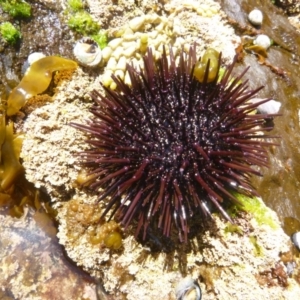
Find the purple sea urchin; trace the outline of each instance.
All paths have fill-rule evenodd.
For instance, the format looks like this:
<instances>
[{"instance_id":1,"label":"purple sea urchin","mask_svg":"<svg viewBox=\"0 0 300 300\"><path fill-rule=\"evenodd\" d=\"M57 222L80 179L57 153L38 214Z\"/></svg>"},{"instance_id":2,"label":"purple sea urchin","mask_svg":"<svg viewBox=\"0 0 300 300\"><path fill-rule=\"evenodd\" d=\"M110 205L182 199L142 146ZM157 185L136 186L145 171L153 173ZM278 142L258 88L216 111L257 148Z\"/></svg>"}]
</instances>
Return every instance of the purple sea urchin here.
<instances>
[{"instance_id":1,"label":"purple sea urchin","mask_svg":"<svg viewBox=\"0 0 300 300\"><path fill-rule=\"evenodd\" d=\"M144 71L136 70L131 66L127 66L132 85L128 87L121 78L112 77L117 86L116 92L105 88L106 97L94 90L92 94L95 104L91 110L95 117L85 125L73 123L71 125L91 135L87 142L93 147L89 150L81 153L85 163L91 170L90 174L94 175L90 183L90 188L99 194L99 201L107 201L103 217L111 210L111 216L116 215L125 228L136 220L136 236L141 232L144 240L149 226L159 227L165 236L170 236L172 226L178 230L180 241L187 241L192 216L198 213L204 216L211 214L206 203L211 203L229 220L231 219L221 205L224 200L238 201L231 192L236 192L252 196L258 196L250 181L250 174L261 175L253 166L267 166L267 153L264 147L274 144L264 140L269 137L262 132L271 128L263 128L264 120L276 115L259 115L251 114L260 104L268 101L268 98L256 103L248 102L262 87L249 91L246 81L242 83L241 79L247 70L236 78L232 78L232 71L235 63L226 68L221 80L218 71L213 79L208 82L209 72L209 60L202 83L194 75L196 61L196 47L191 47L189 53L181 53L178 66L171 50L169 57L164 50L162 58L155 62L150 49L144 59ZM219 57L218 70L220 66Z\"/></svg>"}]
</instances>

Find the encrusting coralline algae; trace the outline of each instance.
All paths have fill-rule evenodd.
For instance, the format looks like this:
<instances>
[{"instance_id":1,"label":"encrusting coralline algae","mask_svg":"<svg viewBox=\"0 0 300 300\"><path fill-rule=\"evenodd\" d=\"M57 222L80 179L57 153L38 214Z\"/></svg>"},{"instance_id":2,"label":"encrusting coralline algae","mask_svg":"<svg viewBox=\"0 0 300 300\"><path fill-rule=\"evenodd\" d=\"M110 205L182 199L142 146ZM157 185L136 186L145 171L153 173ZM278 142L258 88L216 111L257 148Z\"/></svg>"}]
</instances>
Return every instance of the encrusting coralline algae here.
<instances>
[{"instance_id":1,"label":"encrusting coralline algae","mask_svg":"<svg viewBox=\"0 0 300 300\"><path fill-rule=\"evenodd\" d=\"M106 86L114 88L113 83L108 75L117 70L124 71L124 51L132 46L121 46L122 50L114 54L113 41L108 45L112 50L108 59L103 61L103 69L89 73L80 68L74 72L69 82L62 81L56 88L52 103L47 104L33 111L25 122L24 129L27 133L21 155L23 159L27 178L37 186L46 190L58 211L59 230L58 237L70 258L90 273L101 280L106 291L118 299L175 299L176 286L187 276L195 280L202 290L203 299L296 299L300 292L298 284L291 278L287 278L288 288L281 285L281 278L274 276L270 288L264 274L274 274L276 268L284 267L279 254L289 252L289 238L283 233L275 213L267 209L270 218L279 226L275 229L267 225L258 225L256 219L244 213L237 214L235 221L242 231L231 231L228 224L216 215L212 216L216 224L209 229L203 227L188 244L182 244L170 253L151 253L151 249L136 242L133 230L121 231L123 245L117 252L90 242L91 234L98 231L100 213L103 209L102 203L97 204L97 196L93 195L85 188L81 188L76 181L81 168L75 153L86 150L85 140L86 136L68 125L72 121L83 123L90 115L88 110L91 104L88 94L94 88L101 91L99 80ZM230 62L240 41L226 21L224 15L216 3L212 1L166 1L165 6L165 14L160 41L154 51L159 51L161 42L165 40L178 50L195 42L199 45L198 53L199 57L207 46L222 51L225 62ZM140 41L145 42L144 33L148 34L147 45L156 42L155 38L151 41L151 35L158 31L159 24L148 22L145 27L131 28L134 35L140 34ZM108 1L88 1L90 12L95 18L100 16ZM213 8L211 15L205 16L196 8L199 2ZM77 202L79 213L85 210L86 214L70 214L72 200ZM141 45L140 50L132 54L139 64ZM120 21L117 31L123 28L124 24ZM132 17L127 21L141 16L140 12ZM148 1L147 6L156 4L152 1ZM122 40L116 48L128 41ZM108 60L112 58L116 59L114 63ZM120 5L130 5L121 1ZM173 26L168 25L173 19ZM124 77L126 81L126 71Z\"/></svg>"}]
</instances>

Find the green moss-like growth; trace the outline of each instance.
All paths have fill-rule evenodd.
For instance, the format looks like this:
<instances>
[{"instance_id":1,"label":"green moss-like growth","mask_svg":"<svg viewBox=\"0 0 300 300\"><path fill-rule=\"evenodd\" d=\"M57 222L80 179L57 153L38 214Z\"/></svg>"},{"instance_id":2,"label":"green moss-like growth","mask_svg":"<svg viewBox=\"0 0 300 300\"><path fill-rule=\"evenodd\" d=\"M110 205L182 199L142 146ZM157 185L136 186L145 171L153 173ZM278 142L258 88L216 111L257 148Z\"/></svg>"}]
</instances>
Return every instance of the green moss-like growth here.
<instances>
[{"instance_id":1,"label":"green moss-like growth","mask_svg":"<svg viewBox=\"0 0 300 300\"><path fill-rule=\"evenodd\" d=\"M11 44L15 44L21 37L21 33L9 22L5 22L0 25L0 32L3 39L7 42Z\"/></svg>"},{"instance_id":2,"label":"green moss-like growth","mask_svg":"<svg viewBox=\"0 0 300 300\"><path fill-rule=\"evenodd\" d=\"M26 3L25 1L19 0L0 0L0 4L4 11L6 12L10 15L15 18L27 18L31 16L31 8L30 4Z\"/></svg>"},{"instance_id":3,"label":"green moss-like growth","mask_svg":"<svg viewBox=\"0 0 300 300\"><path fill-rule=\"evenodd\" d=\"M108 40L106 32L102 31L104 32L98 32L100 33L91 36L92 39L98 44L101 49L103 49L107 46Z\"/></svg>"},{"instance_id":4,"label":"green moss-like growth","mask_svg":"<svg viewBox=\"0 0 300 300\"><path fill-rule=\"evenodd\" d=\"M100 28L99 24L92 19L91 15L84 10L84 5L82 0L68 0L68 8L66 11L68 18L68 26L73 30L82 35L89 36L98 44L101 49L105 48L107 45L107 34L103 31L99 33Z\"/></svg>"},{"instance_id":5,"label":"green moss-like growth","mask_svg":"<svg viewBox=\"0 0 300 300\"><path fill-rule=\"evenodd\" d=\"M263 248L258 244L257 239L255 236L250 236L249 239L252 244L253 244L254 248L254 255L257 256L262 256L264 255Z\"/></svg>"},{"instance_id":6,"label":"green moss-like growth","mask_svg":"<svg viewBox=\"0 0 300 300\"><path fill-rule=\"evenodd\" d=\"M71 16L68 22L68 26L73 30L83 35L90 35L98 33L98 32L100 28L99 24L96 23L88 13L84 11L80 11Z\"/></svg>"},{"instance_id":7,"label":"green moss-like growth","mask_svg":"<svg viewBox=\"0 0 300 300\"><path fill-rule=\"evenodd\" d=\"M68 4L71 9L75 12L77 12L83 9L84 6L82 1L80 0L68 0Z\"/></svg>"},{"instance_id":8,"label":"green moss-like growth","mask_svg":"<svg viewBox=\"0 0 300 300\"><path fill-rule=\"evenodd\" d=\"M239 201L242 204L238 205L234 205L231 209L230 212L233 216L237 211L244 211L252 214L253 216L256 220L259 225L261 225L265 224L269 226L273 229L275 229L279 228L279 226L276 221L275 221L271 212L269 208L263 203L261 199L255 197L251 198L240 194L235 194L235 196Z\"/></svg>"},{"instance_id":9,"label":"green moss-like growth","mask_svg":"<svg viewBox=\"0 0 300 300\"><path fill-rule=\"evenodd\" d=\"M233 224L229 222L228 222L224 230L226 234L227 233L237 233L241 235L243 234L243 231L241 227L237 225Z\"/></svg>"}]
</instances>

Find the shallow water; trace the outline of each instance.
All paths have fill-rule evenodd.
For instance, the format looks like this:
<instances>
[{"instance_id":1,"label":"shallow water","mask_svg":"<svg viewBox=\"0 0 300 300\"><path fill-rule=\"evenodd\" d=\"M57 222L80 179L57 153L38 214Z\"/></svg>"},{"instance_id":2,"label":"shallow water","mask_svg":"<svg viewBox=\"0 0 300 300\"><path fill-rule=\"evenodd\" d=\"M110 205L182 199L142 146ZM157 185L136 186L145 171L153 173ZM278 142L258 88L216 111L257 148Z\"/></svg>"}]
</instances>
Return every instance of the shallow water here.
<instances>
[{"instance_id":1,"label":"shallow water","mask_svg":"<svg viewBox=\"0 0 300 300\"><path fill-rule=\"evenodd\" d=\"M300 36L292 25L289 24L287 19L279 9L272 5L270 1L256 1L252 0L248 1L239 0L233 1L226 0L220 1L223 8L230 18L239 22L235 26L241 35L255 33L263 33L267 35L274 41L274 45L268 50L268 56L267 60L272 67L263 66L259 64L254 54L248 54L244 59L243 65L250 65L251 67L247 74L249 80L249 85L254 87L261 85L266 86L260 94L263 97L270 97L283 103L280 110L282 117L275 118L275 128L271 133L282 137L278 141L280 147L274 147L270 152L270 169L263 169L263 178L254 178L253 183L257 187L260 194L267 205L276 211L282 221L286 217L293 217L300 220L300 151L299 147L300 141L299 121L300 103L299 99L300 93L300 72L299 68L300 60ZM249 26L247 19L247 13L255 8L260 8L264 13L264 19L262 27L253 32L249 31ZM275 74L275 69L279 71L281 75ZM251 25L250 29L253 30Z\"/></svg>"}]
</instances>

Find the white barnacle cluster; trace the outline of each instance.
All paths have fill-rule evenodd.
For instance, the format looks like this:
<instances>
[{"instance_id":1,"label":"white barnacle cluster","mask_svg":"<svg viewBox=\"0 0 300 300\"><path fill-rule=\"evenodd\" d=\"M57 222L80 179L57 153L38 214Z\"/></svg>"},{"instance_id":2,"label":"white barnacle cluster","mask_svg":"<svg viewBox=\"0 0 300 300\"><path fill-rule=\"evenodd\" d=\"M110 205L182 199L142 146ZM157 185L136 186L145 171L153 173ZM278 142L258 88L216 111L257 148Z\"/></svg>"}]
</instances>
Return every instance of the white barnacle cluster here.
<instances>
[{"instance_id":1,"label":"white barnacle cluster","mask_svg":"<svg viewBox=\"0 0 300 300\"><path fill-rule=\"evenodd\" d=\"M170 14L168 17L164 16L160 16L154 13L135 17L128 22L128 24L114 31L113 34L116 37L108 43L107 47L102 50L102 58L105 66L102 81L103 85L112 89L116 89L116 85L110 76L113 74L120 77L126 84L130 84L130 78L126 68L126 64L132 65L136 68L143 68L143 56L149 46L155 59L160 59L164 48L168 55L171 47L175 58L181 49L188 51L190 44L181 36L176 33L180 32L181 23L177 16L182 10L191 10L203 17L210 17L219 12L219 5L212 6L212 7L198 2L198 1L188 0L169 8Z\"/></svg>"},{"instance_id":2,"label":"white barnacle cluster","mask_svg":"<svg viewBox=\"0 0 300 300\"><path fill-rule=\"evenodd\" d=\"M172 26L167 17L162 17L155 14L143 15L130 20L127 26L119 29L113 34L117 37L108 43L107 47L102 50L103 59L106 64L105 70L102 79L103 85L115 89L115 84L111 78L112 73L124 80L126 84L130 84L129 74L125 71L127 62L137 68L143 68L143 64L142 57L145 53L148 47L150 47L155 58L157 59L160 57L163 50L163 45L169 45L173 36ZM147 24L150 24L153 29L149 31L145 32L145 28ZM182 44L177 43L175 44L180 48ZM174 47L175 54L177 50Z\"/></svg>"}]
</instances>

